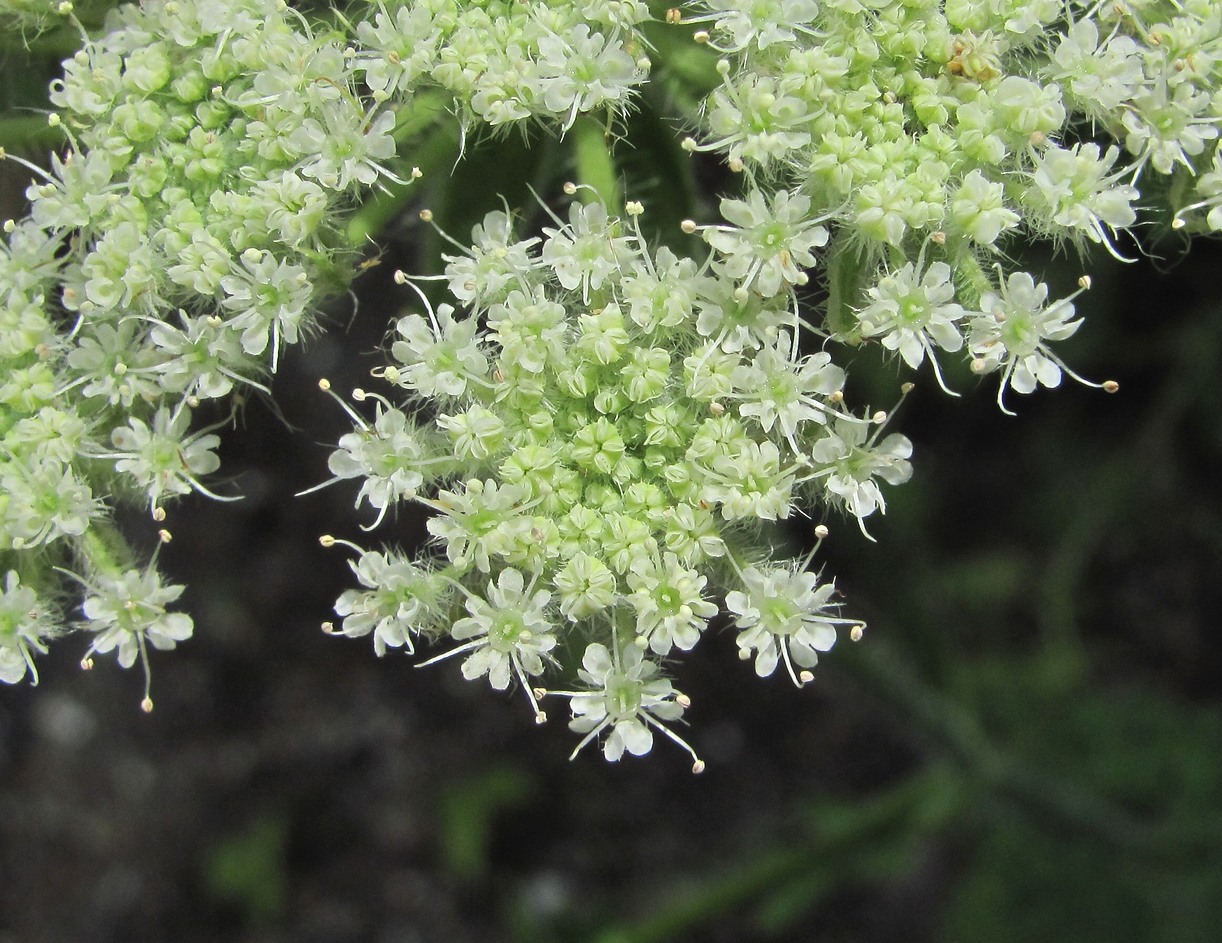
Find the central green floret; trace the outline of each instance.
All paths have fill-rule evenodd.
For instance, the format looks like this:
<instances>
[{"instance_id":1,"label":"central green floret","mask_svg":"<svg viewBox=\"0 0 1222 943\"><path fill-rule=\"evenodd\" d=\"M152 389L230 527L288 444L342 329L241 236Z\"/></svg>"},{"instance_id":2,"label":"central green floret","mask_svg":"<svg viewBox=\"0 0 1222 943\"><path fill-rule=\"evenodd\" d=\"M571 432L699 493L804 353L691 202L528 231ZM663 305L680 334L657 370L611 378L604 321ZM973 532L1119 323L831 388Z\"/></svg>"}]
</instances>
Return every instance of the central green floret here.
<instances>
[{"instance_id":1,"label":"central green floret","mask_svg":"<svg viewBox=\"0 0 1222 943\"><path fill-rule=\"evenodd\" d=\"M422 566L364 551L353 567L365 590L345 593L337 606L346 636L374 634L377 647L411 645L414 636L453 640L468 678L484 676L502 690L516 677L533 702L550 667L570 678L583 658L582 681L608 680L606 713L590 725L589 691L567 692L582 709L573 729L586 732L632 724L603 742L607 757L646 751L661 719L677 719L682 707L669 687L659 701L656 658L693 648L719 611L718 598L754 599L761 587L803 584L784 620L738 605L741 654L766 676L782 661L796 684L807 680L818 650L830 648L838 622L831 584L819 585L806 560L760 565L771 553L760 524L790 517L797 506L835 505L862 519L883 505L877 478L898 484L908 477L910 444L897 434L878 442L884 415L860 418L842 409L844 374L827 353L799 354L791 295L728 288L715 269L646 248L635 223L641 205L631 203L626 226L597 204L577 205L540 239L515 241L507 216L492 212L474 232L474 246L447 261L453 296L474 303L465 317L447 303L398 320L390 364L373 372L407 394L407 404L359 390L356 399L375 402L376 416L342 439L329 464L336 478L363 478L358 503L367 502L382 516L398 500L415 500L436 512L427 525L441 552Z\"/></svg>"}]
</instances>

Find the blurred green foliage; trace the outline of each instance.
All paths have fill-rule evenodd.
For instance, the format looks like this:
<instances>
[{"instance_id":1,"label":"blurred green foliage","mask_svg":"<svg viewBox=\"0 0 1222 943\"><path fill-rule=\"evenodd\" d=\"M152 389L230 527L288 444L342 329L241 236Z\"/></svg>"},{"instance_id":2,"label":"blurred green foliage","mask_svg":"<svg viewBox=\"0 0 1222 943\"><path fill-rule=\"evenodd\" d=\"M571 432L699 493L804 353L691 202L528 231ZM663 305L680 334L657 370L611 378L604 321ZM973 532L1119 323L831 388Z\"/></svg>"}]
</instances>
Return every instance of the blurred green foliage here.
<instances>
[{"instance_id":1,"label":"blurred green foliage","mask_svg":"<svg viewBox=\"0 0 1222 943\"><path fill-rule=\"evenodd\" d=\"M288 874L286 858L287 824L281 816L271 814L254 818L241 829L222 837L204 858L202 879L208 894L216 903L236 910L249 926L270 926L282 915L288 900Z\"/></svg>"}]
</instances>

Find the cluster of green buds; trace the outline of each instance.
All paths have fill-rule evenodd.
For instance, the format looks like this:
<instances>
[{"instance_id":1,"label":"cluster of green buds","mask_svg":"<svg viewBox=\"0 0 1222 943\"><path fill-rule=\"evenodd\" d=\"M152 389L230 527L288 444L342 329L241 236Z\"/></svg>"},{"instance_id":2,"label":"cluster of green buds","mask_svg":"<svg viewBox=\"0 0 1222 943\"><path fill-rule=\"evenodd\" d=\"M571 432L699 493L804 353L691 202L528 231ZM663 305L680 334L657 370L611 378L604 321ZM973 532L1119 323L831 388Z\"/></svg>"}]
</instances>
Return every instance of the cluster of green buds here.
<instances>
[{"instance_id":1,"label":"cluster of green buds","mask_svg":"<svg viewBox=\"0 0 1222 943\"><path fill-rule=\"evenodd\" d=\"M201 428L191 419L202 403L248 388L266 391L281 349L314 329L321 300L346 288L361 267L347 223L358 200L374 187L403 187L420 173L391 168L440 100L466 126L536 119L564 129L587 109L620 110L649 69L634 28L647 14L641 2L570 4L553 9L506 2L364 3L329 22L312 22L281 0L150 0L112 11L100 36L87 36L52 86L50 121L67 142L45 170L30 163L29 215L4 224L0 260L0 576L6 580L0 647L3 680L37 679L32 658L52 636L76 627L95 633L91 653L117 649L125 667L149 644L164 648L190 635L190 619L177 615L169 632L163 608L183 587L162 587L151 564L141 566L110 520L114 502L146 503L164 541L167 501L193 491L217 498L204 481L218 467L216 426ZM87 588L80 622L71 625L55 599L66 599L64 573ZM10 11L33 29L43 24L33 13L50 12L74 21L71 3ZM123 611L121 622L95 615Z\"/></svg>"}]
</instances>

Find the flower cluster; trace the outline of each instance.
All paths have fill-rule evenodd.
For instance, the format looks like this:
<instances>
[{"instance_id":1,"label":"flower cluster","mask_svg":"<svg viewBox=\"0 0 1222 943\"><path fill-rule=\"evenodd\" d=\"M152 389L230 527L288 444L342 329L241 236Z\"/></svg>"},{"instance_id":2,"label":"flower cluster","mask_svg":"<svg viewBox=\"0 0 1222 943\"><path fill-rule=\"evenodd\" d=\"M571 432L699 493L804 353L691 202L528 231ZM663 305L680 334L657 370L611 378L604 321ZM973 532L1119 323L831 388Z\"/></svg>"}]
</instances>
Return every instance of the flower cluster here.
<instances>
[{"instance_id":1,"label":"flower cluster","mask_svg":"<svg viewBox=\"0 0 1222 943\"><path fill-rule=\"evenodd\" d=\"M720 86L708 97L701 134L687 141L688 150L717 152L746 175L752 213L749 224L733 220L746 237L767 227L808 234L756 269L768 285L799 272L817 235L831 257L829 328L846 341L878 340L914 368L928 359L944 387L936 354L963 352L977 372L1001 370L1002 386L1023 393L1059 382L1063 366L1041 346L1071 333L1062 327L1023 336L988 322L1008 307L996 301L1024 294L1012 280L1021 274L1041 303L1050 290L1032 276L1004 270L997 281L988 273L1006 238L1018 232L1084 248L1097 243L1118 256L1117 236L1137 223L1138 180L1144 175L1174 175L1181 205L1174 225L1222 228L1216 167L1222 108L1222 62L1216 54L1222 23L1211 0L1101 4L1078 2L857 2L729 4L710 0L670 19L698 26L695 38L720 53ZM707 227L706 237L716 248L726 240L723 226ZM1118 143L1103 147L1089 138L1108 134ZM1061 301L1048 311L1073 312ZM1039 347L1039 369L1029 362Z\"/></svg>"},{"instance_id":2,"label":"flower cluster","mask_svg":"<svg viewBox=\"0 0 1222 943\"><path fill-rule=\"evenodd\" d=\"M160 523L167 500L194 491L216 498L205 481L219 466L215 428L198 429L191 419L205 400L222 400L238 387L258 387L277 366L280 350L315 329L320 301L346 287L360 269L346 227L356 199L373 187L403 186L420 173L400 169L397 155L417 101L438 94L464 122L498 125L531 117L563 130L585 111L621 112L649 69L635 27L647 16L644 3L566 5L556 9L506 2L363 3L330 22L312 22L280 0L153 0L112 10L101 36L87 37L52 85L50 122L67 141L45 170L32 165L28 216L5 224L0 257L0 571L21 574L13 593L55 595L60 576L51 565L74 568L89 586L134 557L108 522L113 500L143 502ZM26 663L43 645L51 622L41 616L2 643ZM32 26L34 13L72 17L72 4L22 4L5 6ZM132 643L95 645L93 652L118 648L122 665L132 664ZM99 622L86 610L79 627L100 633ZM161 639L154 619L140 638ZM30 610L45 614L56 610L31 601Z\"/></svg>"},{"instance_id":3,"label":"flower cluster","mask_svg":"<svg viewBox=\"0 0 1222 943\"><path fill-rule=\"evenodd\" d=\"M679 740L665 722L677 720L687 704L661 675L660 659L696 646L726 600L744 652L757 651L756 672L767 676L782 660L795 683L832 644L839 619L831 582L821 582L804 561L761 566L753 562L771 553L762 524L790 517L798 507L840 507L861 521L884 506L879 482L902 483L910 474L908 440L882 431L885 414L855 415L843 405L844 371L824 352L802 354L788 287L798 281L774 254L797 258L820 239L810 228L725 231L705 266L647 246L636 224L642 205L630 202L627 222L612 217L601 203L577 203L540 238L517 239L506 213L489 213L464 252L447 258L450 290L469 310L429 305L398 320L388 364L373 371L393 388L384 394L357 391L356 400L373 405L372 419L347 406L357 424L329 459L333 480L360 479L357 504L368 503L380 519L396 501L414 501L433 511L427 525L438 553L419 565L360 548L353 568L364 589L344 593L336 607L345 636L373 635L376 649L449 639L455 645L432 661L462 654L464 676L522 688L540 719L539 696L568 695L583 745L603 732L606 758L649 750L652 729ZM577 690L550 691L545 678L577 669L558 660L577 638L583 652ZM740 204L725 214L747 226L766 209Z\"/></svg>"},{"instance_id":4,"label":"flower cluster","mask_svg":"<svg viewBox=\"0 0 1222 943\"><path fill-rule=\"evenodd\" d=\"M714 89L682 119L696 129L683 148L721 156L744 183L709 222L684 221L692 257L645 243L638 204L577 203L534 236L518 236L510 210L490 212L444 269L450 298L434 307L406 275L422 306L396 319L379 390L339 399L355 424L329 458L330 482L352 481L377 525L403 501L427 507L433 550L422 560L348 543L357 586L340 595L329 631L412 653L425 641L495 689L521 688L540 722L550 698L567 698L578 749L598 740L608 760L647 752L659 732L700 759L673 728L690 704L666 676L665 660L693 649L718 621L733 627L740 654L764 677L781 667L800 686L844 625L833 584L811 569L812 557L776 559L770 525L800 513L844 512L862 529L911 473L911 445L882 412L849 407L834 343L881 349L950 389L947 355L999 380L997 402L1077 377L1053 349L1082 325L1074 303L1091 279L1067 295L1012 264L1011 240L1030 237L1121 257L1142 212L1161 194L1171 229L1222 231L1222 23L1215 0L903 0L699 0L665 14L708 50ZM405 157L448 114L462 143L524 122L579 133L578 170L615 188L614 160L579 115L598 112L610 134L651 72L645 1L360 0L312 19L283 0L154 0L119 6L91 37L66 3L17 0L0 8L3 22L36 31L57 17L80 27L83 44L51 87L49 124L65 142L45 169L0 151L32 171L27 215L1 224L0 264L0 681L37 680L34 658L69 627L91 632L89 655L113 652L125 668L191 636L191 618L169 611L183 592L138 560L111 520L118 502L147 506L159 529L173 498L209 490L218 463L220 403L241 387L264 389L283 349L318 329L320 302L347 287L363 267L361 203L375 188L402 207L419 172ZM84 587L79 620L68 622L64 575ZM694 101L692 76L676 68L672 102Z\"/></svg>"}]
</instances>

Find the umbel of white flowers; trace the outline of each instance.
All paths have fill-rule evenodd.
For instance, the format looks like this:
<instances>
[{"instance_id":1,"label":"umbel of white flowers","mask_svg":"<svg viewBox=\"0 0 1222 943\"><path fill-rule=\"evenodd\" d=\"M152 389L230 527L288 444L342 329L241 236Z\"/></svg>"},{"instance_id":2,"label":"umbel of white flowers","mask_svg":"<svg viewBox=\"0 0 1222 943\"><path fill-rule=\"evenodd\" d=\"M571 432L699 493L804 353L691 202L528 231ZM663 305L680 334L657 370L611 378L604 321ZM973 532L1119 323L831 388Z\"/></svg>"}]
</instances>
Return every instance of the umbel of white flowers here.
<instances>
[{"instance_id":1,"label":"umbel of white flowers","mask_svg":"<svg viewBox=\"0 0 1222 943\"><path fill-rule=\"evenodd\" d=\"M846 406L837 343L889 353L950 389L947 356L999 378L997 402L1074 377L1053 348L1082 325L1073 303L1090 279L1066 297L1010 261L1019 238L1123 255L1145 206L1185 234L1222 231L1222 56L1216 55L1222 20L1215 0L1033 1L706 0L669 11L665 19L710 51L720 82L689 121L688 151L717 154L743 179L741 198L722 200L719 220L682 225L708 246L701 262L645 245L635 221L642 207L577 206L536 238L516 238L508 213L492 213L446 266L451 301L400 317L379 392L354 396L367 405L329 463L335 480L359 479L358 501L381 517L402 500L427 506L437 551L413 562L392 551L356 551L357 589L339 599L340 632L372 635L378 652L428 639L495 687L521 686L538 715L547 695L568 696L582 745L601 738L607 756L642 751L684 711L661 660L690 649L720 618L761 675L781 667L800 684L845 621L810 559L774 560L767 526L796 512L840 511L864 523L909 474L910 447L882 412ZM319 299L347 286L360 267L347 230L353 207L373 188L416 178L401 158L415 105L441 106L468 132L530 120L563 132L589 111L621 116L652 71L640 29L650 12L640 0L544 5L495 0L357 3L323 29L276 0L149 0L120 8L65 66L50 118L70 144L29 187L30 214L4 223L0 272L0 680L35 678L33 658L70 625L94 633L92 652L116 651L122 665L186 638L191 621L166 611L182 591L136 560L110 520L116 501L147 504L159 526L173 497L211 491L218 429L196 427L197 405L264 382L281 349L313 331ZM72 4L7 3L0 18L29 30ZM83 587L82 621L70 624L57 604L68 582ZM807 283L826 289L826 305L810 310Z\"/></svg>"}]
</instances>

